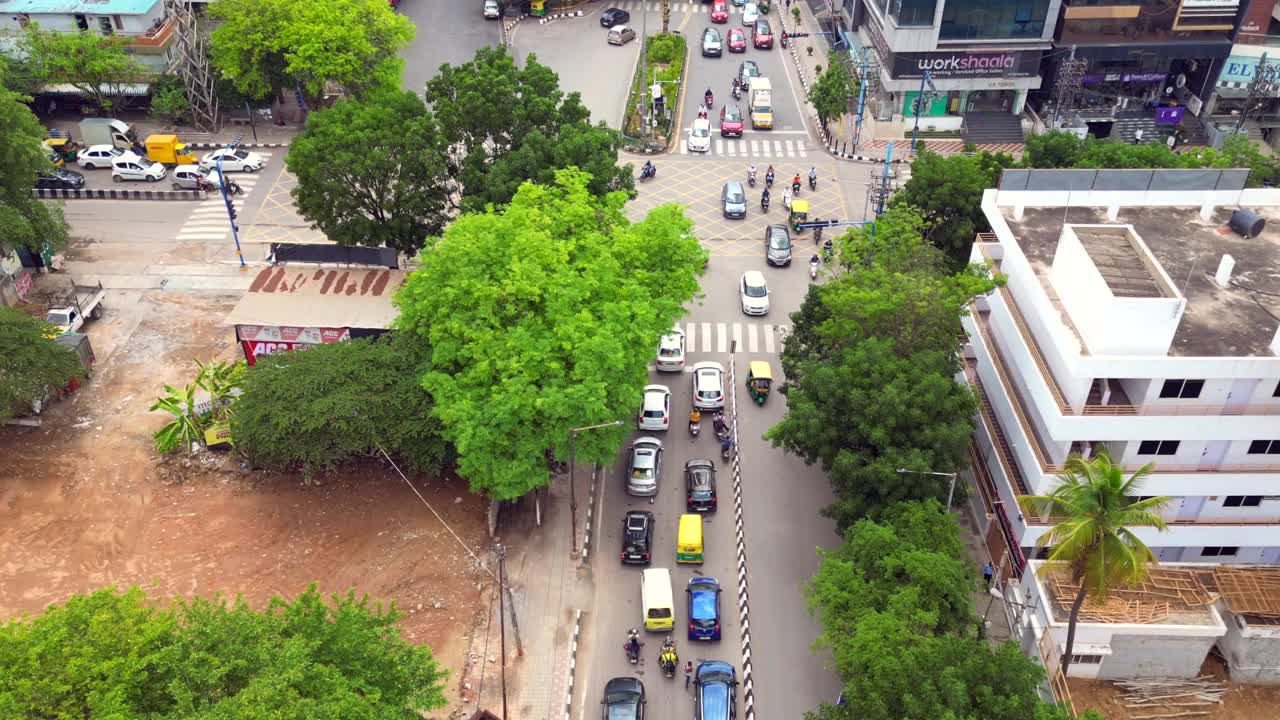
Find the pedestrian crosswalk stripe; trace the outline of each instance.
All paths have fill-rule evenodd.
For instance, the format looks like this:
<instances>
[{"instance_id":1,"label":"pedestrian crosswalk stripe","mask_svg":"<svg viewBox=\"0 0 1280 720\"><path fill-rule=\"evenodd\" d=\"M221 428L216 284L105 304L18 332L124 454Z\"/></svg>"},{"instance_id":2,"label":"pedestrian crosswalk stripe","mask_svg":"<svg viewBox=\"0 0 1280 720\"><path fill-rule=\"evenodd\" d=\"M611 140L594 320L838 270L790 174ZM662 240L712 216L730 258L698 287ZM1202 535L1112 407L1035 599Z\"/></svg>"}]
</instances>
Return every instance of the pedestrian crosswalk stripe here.
<instances>
[{"instance_id":1,"label":"pedestrian crosswalk stripe","mask_svg":"<svg viewBox=\"0 0 1280 720\"><path fill-rule=\"evenodd\" d=\"M807 149L803 140L766 140L715 137L706 153L690 153L685 141L680 142L679 155L701 155L708 156L717 155L731 157L759 157L773 159L807 157Z\"/></svg>"},{"instance_id":2,"label":"pedestrian crosswalk stripe","mask_svg":"<svg viewBox=\"0 0 1280 720\"><path fill-rule=\"evenodd\" d=\"M774 331L772 325L765 325L764 329L765 351L767 353L774 353Z\"/></svg>"},{"instance_id":3,"label":"pedestrian crosswalk stripe","mask_svg":"<svg viewBox=\"0 0 1280 720\"><path fill-rule=\"evenodd\" d=\"M685 323L686 346L688 352L712 353L713 345L718 353L726 353L730 352L756 354L760 353L773 354L782 350L781 340L788 331L789 327L764 322L723 323L697 322ZM701 334L701 342L696 338ZM743 328L744 324L746 328L745 334ZM716 337L713 343L713 333Z\"/></svg>"},{"instance_id":4,"label":"pedestrian crosswalk stripe","mask_svg":"<svg viewBox=\"0 0 1280 720\"><path fill-rule=\"evenodd\" d=\"M702 336L703 334L702 343L702 352L711 352L711 323L701 323Z\"/></svg>"},{"instance_id":5,"label":"pedestrian crosswalk stripe","mask_svg":"<svg viewBox=\"0 0 1280 720\"><path fill-rule=\"evenodd\" d=\"M722 323L717 323L717 352L724 353L728 351L728 338L726 330L726 324Z\"/></svg>"},{"instance_id":6,"label":"pedestrian crosswalk stripe","mask_svg":"<svg viewBox=\"0 0 1280 720\"><path fill-rule=\"evenodd\" d=\"M756 324L748 325L748 351L753 353L758 352L758 330Z\"/></svg>"},{"instance_id":7,"label":"pedestrian crosswalk stripe","mask_svg":"<svg viewBox=\"0 0 1280 720\"><path fill-rule=\"evenodd\" d=\"M686 345L687 349L691 350L696 347L696 331L695 333L696 324L692 323L688 323L686 330Z\"/></svg>"},{"instance_id":8,"label":"pedestrian crosswalk stripe","mask_svg":"<svg viewBox=\"0 0 1280 720\"><path fill-rule=\"evenodd\" d=\"M774 141L775 153L779 157L783 156L782 141ZM790 157L790 152L786 154Z\"/></svg>"},{"instance_id":9,"label":"pedestrian crosswalk stripe","mask_svg":"<svg viewBox=\"0 0 1280 720\"><path fill-rule=\"evenodd\" d=\"M741 325L737 323L733 323L733 336L734 346L736 350L741 350L743 347L742 340Z\"/></svg>"}]
</instances>

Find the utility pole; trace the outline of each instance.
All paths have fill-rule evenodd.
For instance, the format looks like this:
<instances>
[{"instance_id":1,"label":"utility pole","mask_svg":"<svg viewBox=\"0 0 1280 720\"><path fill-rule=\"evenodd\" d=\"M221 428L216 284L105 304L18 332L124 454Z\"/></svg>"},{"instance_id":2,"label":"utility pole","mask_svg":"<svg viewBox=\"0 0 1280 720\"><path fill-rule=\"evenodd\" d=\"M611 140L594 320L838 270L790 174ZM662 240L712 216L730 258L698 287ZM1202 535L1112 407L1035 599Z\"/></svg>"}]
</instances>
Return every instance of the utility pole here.
<instances>
[{"instance_id":1,"label":"utility pole","mask_svg":"<svg viewBox=\"0 0 1280 720\"><path fill-rule=\"evenodd\" d=\"M505 625L506 609L505 594L506 590L505 577L505 547L499 544L497 548L498 553L499 571L498 577L499 581L500 638L500 647L501 651L500 662L500 677L502 700L502 720L508 720L508 706L505 670L507 657L505 639Z\"/></svg>"},{"instance_id":2,"label":"utility pole","mask_svg":"<svg viewBox=\"0 0 1280 720\"><path fill-rule=\"evenodd\" d=\"M513 592L505 568L505 557L506 549L504 545L500 547L499 563L500 583L505 590L506 600L510 609L510 613L518 657L524 657L522 640L520 634L517 615L515 611L515 606Z\"/></svg>"},{"instance_id":3,"label":"utility pole","mask_svg":"<svg viewBox=\"0 0 1280 720\"><path fill-rule=\"evenodd\" d=\"M922 76L919 94L914 105L915 117L912 135L911 150L913 155L918 154L917 145L917 138L920 116L926 102L931 101L936 95L936 88L932 80L930 71L926 70ZM927 94L926 87L928 88Z\"/></svg>"},{"instance_id":4,"label":"utility pole","mask_svg":"<svg viewBox=\"0 0 1280 720\"><path fill-rule=\"evenodd\" d=\"M1244 122L1250 113L1261 107L1263 100L1275 97L1279 78L1277 76L1280 71L1280 65L1266 65L1267 55L1265 51L1260 58L1253 77L1249 85L1244 107L1241 112L1235 128L1235 132L1239 132Z\"/></svg>"},{"instance_id":5,"label":"utility pole","mask_svg":"<svg viewBox=\"0 0 1280 720\"><path fill-rule=\"evenodd\" d=\"M1083 80L1088 64L1087 60L1075 58L1076 46L1072 45L1068 59L1063 61L1059 66L1055 81L1055 101L1054 112L1050 124L1050 129L1056 129L1060 111L1068 105L1074 105L1075 95L1083 85Z\"/></svg>"},{"instance_id":6,"label":"utility pole","mask_svg":"<svg viewBox=\"0 0 1280 720\"><path fill-rule=\"evenodd\" d=\"M893 143L891 140L887 145L883 168L882 180L884 188L888 188L890 181L890 166L893 147ZM882 213L887 199L888 193L886 192L879 195L876 211L877 218Z\"/></svg>"},{"instance_id":7,"label":"utility pole","mask_svg":"<svg viewBox=\"0 0 1280 720\"><path fill-rule=\"evenodd\" d=\"M860 53L859 74L859 91L854 132L852 153L856 155L859 142L866 102L867 87L870 81L870 66L868 62L869 50L865 49Z\"/></svg>"},{"instance_id":8,"label":"utility pole","mask_svg":"<svg viewBox=\"0 0 1280 720\"><path fill-rule=\"evenodd\" d=\"M649 130L652 117L652 105L649 80L647 69L647 14L642 6L641 58L642 70L642 84L644 88L644 105L642 109L641 116L644 127L643 138L648 139L650 135Z\"/></svg>"},{"instance_id":9,"label":"utility pole","mask_svg":"<svg viewBox=\"0 0 1280 720\"><path fill-rule=\"evenodd\" d=\"M670 5L670 0L662 0L662 22L663 20L662 30L663 34L669 33Z\"/></svg>"}]
</instances>

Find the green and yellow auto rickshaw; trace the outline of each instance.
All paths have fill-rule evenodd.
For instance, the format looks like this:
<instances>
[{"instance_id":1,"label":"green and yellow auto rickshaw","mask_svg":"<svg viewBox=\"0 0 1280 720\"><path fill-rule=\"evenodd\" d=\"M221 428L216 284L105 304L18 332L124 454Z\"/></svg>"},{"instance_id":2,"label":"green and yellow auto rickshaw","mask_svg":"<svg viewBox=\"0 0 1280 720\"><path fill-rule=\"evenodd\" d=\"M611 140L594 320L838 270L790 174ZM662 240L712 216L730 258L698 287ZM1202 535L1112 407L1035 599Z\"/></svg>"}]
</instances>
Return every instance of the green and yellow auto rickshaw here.
<instances>
[{"instance_id":1,"label":"green and yellow auto rickshaw","mask_svg":"<svg viewBox=\"0 0 1280 720\"><path fill-rule=\"evenodd\" d=\"M746 382L748 390L753 400L759 405L763 405L768 397L772 382L771 367L769 363L764 361L751 361L749 365L749 370Z\"/></svg>"},{"instance_id":2,"label":"green and yellow auto rickshaw","mask_svg":"<svg viewBox=\"0 0 1280 720\"><path fill-rule=\"evenodd\" d=\"M792 201L789 219L793 232L799 233L803 230L797 224L807 221L809 209L809 201L796 199Z\"/></svg>"}]
</instances>

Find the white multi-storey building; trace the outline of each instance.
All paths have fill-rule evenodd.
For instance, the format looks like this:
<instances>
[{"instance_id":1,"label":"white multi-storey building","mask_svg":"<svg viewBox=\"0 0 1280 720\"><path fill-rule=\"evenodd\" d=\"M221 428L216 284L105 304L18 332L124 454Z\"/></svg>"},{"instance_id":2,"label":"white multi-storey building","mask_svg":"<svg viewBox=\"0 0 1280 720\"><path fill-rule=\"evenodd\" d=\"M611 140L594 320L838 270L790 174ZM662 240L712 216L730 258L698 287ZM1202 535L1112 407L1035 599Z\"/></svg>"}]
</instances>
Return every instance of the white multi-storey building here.
<instances>
[{"instance_id":1,"label":"white multi-storey building","mask_svg":"<svg viewBox=\"0 0 1280 720\"><path fill-rule=\"evenodd\" d=\"M1150 462L1155 468L1140 493L1173 497L1163 514L1169 531L1135 530L1163 561L1280 563L1280 221L1280 190L1242 188L1245 171L1087 171L1007 171L999 189L986 190L982 206L993 230L976 241L971 260L992 263L1008 283L976 302L964 325L969 337L962 380L972 385L981 406L972 451L973 501L994 557L1007 557L1016 572L1055 518L1023 515L1015 496L1050 492L1068 456L1104 450L1129 473ZM1248 239L1226 227L1234 209L1250 209L1271 224Z\"/></svg>"}]
</instances>

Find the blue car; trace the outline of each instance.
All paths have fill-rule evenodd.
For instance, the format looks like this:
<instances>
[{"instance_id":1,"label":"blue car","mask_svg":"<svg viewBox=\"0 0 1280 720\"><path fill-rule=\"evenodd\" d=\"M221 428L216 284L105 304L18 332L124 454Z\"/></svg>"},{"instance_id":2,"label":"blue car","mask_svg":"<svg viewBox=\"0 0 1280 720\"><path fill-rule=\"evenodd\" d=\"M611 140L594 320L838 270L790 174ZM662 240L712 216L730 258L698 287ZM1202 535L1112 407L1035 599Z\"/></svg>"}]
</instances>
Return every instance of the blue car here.
<instances>
[{"instance_id":1,"label":"blue car","mask_svg":"<svg viewBox=\"0 0 1280 720\"><path fill-rule=\"evenodd\" d=\"M736 677L734 667L728 663L720 661L709 661L698 664L695 674L695 720L736 720Z\"/></svg>"},{"instance_id":2,"label":"blue car","mask_svg":"<svg viewBox=\"0 0 1280 720\"><path fill-rule=\"evenodd\" d=\"M688 640L706 640L717 641L721 639L720 609L720 599L721 587L716 579L707 577L694 577L689 582L686 589L689 613Z\"/></svg>"}]
</instances>

